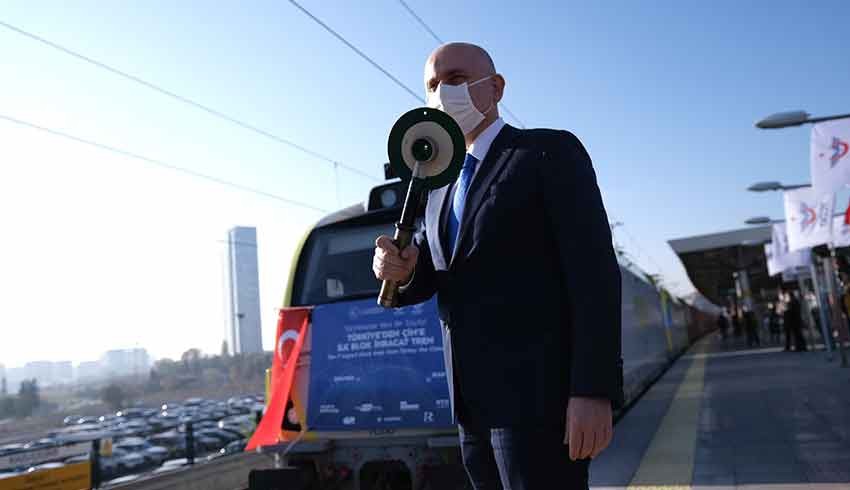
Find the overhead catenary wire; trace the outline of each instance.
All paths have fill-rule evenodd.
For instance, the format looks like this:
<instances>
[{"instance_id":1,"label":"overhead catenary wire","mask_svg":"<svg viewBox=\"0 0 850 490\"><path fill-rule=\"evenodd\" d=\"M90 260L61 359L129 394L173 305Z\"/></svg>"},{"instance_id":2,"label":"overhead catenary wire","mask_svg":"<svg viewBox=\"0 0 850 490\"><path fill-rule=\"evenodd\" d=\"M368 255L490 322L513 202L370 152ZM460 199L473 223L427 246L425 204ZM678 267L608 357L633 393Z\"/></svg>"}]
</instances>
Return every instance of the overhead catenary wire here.
<instances>
[{"instance_id":1,"label":"overhead catenary wire","mask_svg":"<svg viewBox=\"0 0 850 490\"><path fill-rule=\"evenodd\" d=\"M350 165L340 162L330 157L232 116L221 111L164 88L158 85L72 50L64 46L0 20L0 26L92 65L138 84L225 121L249 131L253 132L278 143L288 146L313 157L344 169L376 182L381 180L370 174Z\"/></svg>"},{"instance_id":2,"label":"overhead catenary wire","mask_svg":"<svg viewBox=\"0 0 850 490\"><path fill-rule=\"evenodd\" d=\"M402 6L417 22L424 29L431 35L438 44L443 44L446 42L436 34L426 22L403 0L398 0ZM511 117L519 124L521 128L525 129L525 124L503 103L499 104L505 111Z\"/></svg>"},{"instance_id":3,"label":"overhead catenary wire","mask_svg":"<svg viewBox=\"0 0 850 490\"><path fill-rule=\"evenodd\" d=\"M648 259L651 264L657 269L657 273L653 274L658 276L662 282L668 282L665 279L663 269L651 254L648 253L640 244L631 232L626 228L624 224L620 223L622 229L634 247L636 249L644 256Z\"/></svg>"},{"instance_id":4,"label":"overhead catenary wire","mask_svg":"<svg viewBox=\"0 0 850 490\"><path fill-rule=\"evenodd\" d=\"M424 98L402 82L379 64L332 28L294 0L289 0L290 3L297 8L332 35L372 66L421 103L425 103Z\"/></svg>"},{"instance_id":5,"label":"overhead catenary wire","mask_svg":"<svg viewBox=\"0 0 850 490\"><path fill-rule=\"evenodd\" d=\"M175 165L126 150L91 140L86 139L10 116L0 114L0 119L5 120L26 127L37 130L80 143L151 164L174 171L236 189L245 192L249 192L263 197L273 199L288 204L327 214L327 210L302 201L288 198L213 176Z\"/></svg>"}]
</instances>

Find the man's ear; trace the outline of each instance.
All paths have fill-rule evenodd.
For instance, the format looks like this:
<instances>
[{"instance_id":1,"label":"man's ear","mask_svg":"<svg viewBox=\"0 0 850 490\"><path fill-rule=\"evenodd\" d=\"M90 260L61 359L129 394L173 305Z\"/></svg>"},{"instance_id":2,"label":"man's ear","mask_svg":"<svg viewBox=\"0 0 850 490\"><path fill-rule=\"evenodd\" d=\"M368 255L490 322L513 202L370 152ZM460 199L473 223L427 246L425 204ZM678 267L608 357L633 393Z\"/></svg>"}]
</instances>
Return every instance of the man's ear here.
<instances>
[{"instance_id":1,"label":"man's ear","mask_svg":"<svg viewBox=\"0 0 850 490\"><path fill-rule=\"evenodd\" d=\"M499 74L496 74L492 77L495 84L495 91L496 89L495 99L497 103L500 102L503 96L505 85L505 80L503 76Z\"/></svg>"}]
</instances>

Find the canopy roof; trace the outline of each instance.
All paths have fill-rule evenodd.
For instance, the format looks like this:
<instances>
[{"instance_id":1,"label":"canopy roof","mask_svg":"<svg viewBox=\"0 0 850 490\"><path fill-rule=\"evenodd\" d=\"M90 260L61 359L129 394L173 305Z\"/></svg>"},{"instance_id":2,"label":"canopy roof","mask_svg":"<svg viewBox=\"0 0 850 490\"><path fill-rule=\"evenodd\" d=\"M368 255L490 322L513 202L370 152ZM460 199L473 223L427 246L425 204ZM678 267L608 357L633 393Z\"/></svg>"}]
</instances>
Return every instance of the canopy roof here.
<instances>
[{"instance_id":1,"label":"canopy roof","mask_svg":"<svg viewBox=\"0 0 850 490\"><path fill-rule=\"evenodd\" d=\"M772 227L767 225L670 240L668 243L681 260L693 285L712 302L718 305L728 304L727 298L735 293L733 273L740 270L747 270L752 293L757 295L760 290L777 287L781 279L768 277L763 245L771 240Z\"/></svg>"}]
</instances>

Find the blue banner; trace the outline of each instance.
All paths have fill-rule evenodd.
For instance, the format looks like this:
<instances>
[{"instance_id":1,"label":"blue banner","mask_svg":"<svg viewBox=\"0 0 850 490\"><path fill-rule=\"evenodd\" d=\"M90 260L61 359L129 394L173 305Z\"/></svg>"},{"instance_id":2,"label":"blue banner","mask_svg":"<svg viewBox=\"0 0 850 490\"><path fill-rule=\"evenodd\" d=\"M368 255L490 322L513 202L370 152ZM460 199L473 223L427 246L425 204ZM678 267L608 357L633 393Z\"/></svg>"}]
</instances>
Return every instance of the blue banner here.
<instances>
[{"instance_id":1,"label":"blue banner","mask_svg":"<svg viewBox=\"0 0 850 490\"><path fill-rule=\"evenodd\" d=\"M377 306L373 299L329 304L316 307L312 314L311 359L307 423L311 430L372 430L379 429L451 427L451 411L442 348L442 338L435 300L409 307L388 309Z\"/></svg>"}]
</instances>

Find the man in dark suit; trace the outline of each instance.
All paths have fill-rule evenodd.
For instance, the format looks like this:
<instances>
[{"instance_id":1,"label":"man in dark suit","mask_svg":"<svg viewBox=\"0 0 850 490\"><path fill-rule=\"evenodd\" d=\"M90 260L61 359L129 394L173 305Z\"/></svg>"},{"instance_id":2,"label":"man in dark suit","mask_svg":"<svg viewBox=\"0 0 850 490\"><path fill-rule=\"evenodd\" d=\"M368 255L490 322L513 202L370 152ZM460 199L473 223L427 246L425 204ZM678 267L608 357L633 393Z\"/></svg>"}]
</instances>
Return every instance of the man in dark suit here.
<instances>
[{"instance_id":1,"label":"man in dark suit","mask_svg":"<svg viewBox=\"0 0 850 490\"><path fill-rule=\"evenodd\" d=\"M588 462L608 445L612 436L612 409L622 404L621 315L621 273L613 249L609 225L589 156L577 138L569 132L544 129L520 130L504 123L497 113L505 82L482 47L456 42L441 46L428 58L424 73L429 106L439 108L454 116L466 136L467 156L457 182L429 193L424 226L410 247L400 252L388 236L380 236L376 242L373 270L378 278L399 281L399 304L416 304L437 295L444 336L445 359L454 415L458 421L464 465L476 489L587 488Z\"/></svg>"}]
</instances>

